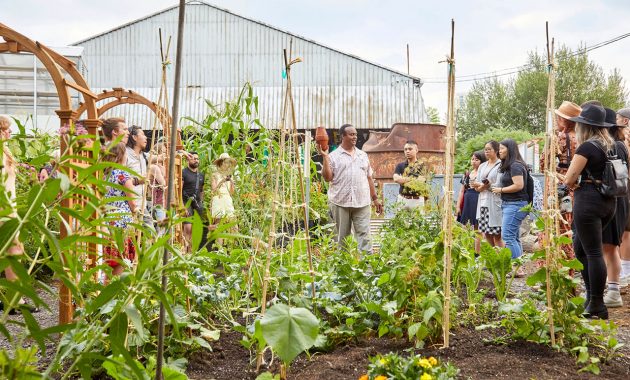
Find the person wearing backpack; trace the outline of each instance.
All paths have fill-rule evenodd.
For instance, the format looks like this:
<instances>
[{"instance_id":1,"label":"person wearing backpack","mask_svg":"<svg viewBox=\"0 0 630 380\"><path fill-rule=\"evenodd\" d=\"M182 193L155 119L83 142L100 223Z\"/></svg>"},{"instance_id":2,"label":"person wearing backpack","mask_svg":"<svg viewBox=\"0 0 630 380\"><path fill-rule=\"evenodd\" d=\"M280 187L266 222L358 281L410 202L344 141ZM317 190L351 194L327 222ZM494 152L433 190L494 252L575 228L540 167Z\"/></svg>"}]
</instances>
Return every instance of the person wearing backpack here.
<instances>
[{"instance_id":1,"label":"person wearing backpack","mask_svg":"<svg viewBox=\"0 0 630 380\"><path fill-rule=\"evenodd\" d=\"M529 199L533 197L533 184L530 176L527 170L527 166L520 154L517 143L512 139L506 139L500 142L499 151L499 157L501 160L501 165L499 169L500 175L498 185L492 188L493 193L501 195L503 220L502 221L502 237L506 247L510 249L513 259L520 257L523 252L522 245L520 239L520 227L522 222L526 217L528 213L520 210L532 201ZM516 276L521 276L525 274L519 271ZM528 191L528 186L531 190L531 195Z\"/></svg>"},{"instance_id":2,"label":"person wearing backpack","mask_svg":"<svg viewBox=\"0 0 630 380\"><path fill-rule=\"evenodd\" d=\"M583 105L580 115L570 119L577 122L576 133L579 145L565 175L558 174L558 178L564 182L568 187L575 189L573 213L575 233L573 237L574 249L576 256L583 266L581 273L586 291L585 314L587 318L608 319L608 311L603 299L607 276L605 263L602 252L602 235L603 229L614 217L616 206L616 201L614 197L606 196L600 192L608 160L606 152L612 149L615 143L606 129L611 125L605 122L606 113L603 107L596 104L588 103Z\"/></svg>"},{"instance_id":3,"label":"person wearing backpack","mask_svg":"<svg viewBox=\"0 0 630 380\"><path fill-rule=\"evenodd\" d=\"M624 231L626 227L629 209L629 200L627 196L616 197L616 210L614 218L611 221L604 229L603 234L603 253L607 269L607 291L604 296L604 302L607 307L619 307L623 306L620 290L621 261L619 249L623 239ZM620 159L628 167L628 151L625 145L625 126L616 125L616 112L609 108L605 108L606 114L606 122L613 125L608 130L611 136L615 141L615 152L618 159Z\"/></svg>"}]
</instances>

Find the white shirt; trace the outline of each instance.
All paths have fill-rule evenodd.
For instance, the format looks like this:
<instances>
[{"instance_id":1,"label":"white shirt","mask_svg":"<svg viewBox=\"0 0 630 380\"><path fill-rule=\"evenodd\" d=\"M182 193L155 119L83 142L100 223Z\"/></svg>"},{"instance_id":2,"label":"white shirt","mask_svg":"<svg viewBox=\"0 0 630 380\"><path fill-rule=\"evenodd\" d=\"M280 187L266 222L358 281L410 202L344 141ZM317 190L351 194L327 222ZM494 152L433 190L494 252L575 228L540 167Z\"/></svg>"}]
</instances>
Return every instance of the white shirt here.
<instances>
[{"instance_id":1,"label":"white shirt","mask_svg":"<svg viewBox=\"0 0 630 380\"><path fill-rule=\"evenodd\" d=\"M368 175L372 175L373 171L366 153L357 148L354 149L353 155L340 146L329 155L333 176L328 192L329 201L337 206L358 208L370 205L371 201Z\"/></svg>"},{"instance_id":2,"label":"white shirt","mask_svg":"<svg viewBox=\"0 0 630 380\"><path fill-rule=\"evenodd\" d=\"M146 161L144 157L142 151L138 156L132 148L126 146L127 157L127 161L126 166L133 171L146 179L147 175L147 168ZM137 207L141 207L141 203L144 196L144 184L140 184L134 187L134 193L137 195L136 198Z\"/></svg>"}]
</instances>

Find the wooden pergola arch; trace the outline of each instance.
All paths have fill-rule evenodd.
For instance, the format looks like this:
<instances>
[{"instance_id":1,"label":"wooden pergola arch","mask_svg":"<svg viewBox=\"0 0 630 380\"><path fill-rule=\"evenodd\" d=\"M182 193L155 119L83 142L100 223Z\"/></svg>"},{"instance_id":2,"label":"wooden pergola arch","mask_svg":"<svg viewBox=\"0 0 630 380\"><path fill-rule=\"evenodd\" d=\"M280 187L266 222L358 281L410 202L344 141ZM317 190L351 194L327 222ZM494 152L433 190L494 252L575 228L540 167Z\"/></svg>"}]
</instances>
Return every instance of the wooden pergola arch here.
<instances>
[{"instance_id":1,"label":"wooden pergola arch","mask_svg":"<svg viewBox=\"0 0 630 380\"><path fill-rule=\"evenodd\" d=\"M84 109L88 114L88 118L83 122L89 134L96 135L99 122L96 101L97 96L91 92L87 83L76 67L75 63L41 43L34 41L0 22L0 36L5 41L0 43L0 53L11 53L18 54L22 52L26 52L34 54L44 66L51 77L58 95L60 106L56 112L60 119L60 126L68 125L76 118L77 112L72 107L72 102L69 88L79 91L84 97ZM59 291L59 323L71 323L73 313L72 296L70 290L61 283ZM67 223L60 223L60 237L64 239L68 234L67 226L75 225L72 217L66 214L61 214ZM73 155L72 147L68 147L65 140L61 139L60 148L63 155ZM65 199L62 206L70 208L82 201L78 199ZM62 168L71 180L75 175L74 171L69 167ZM89 244L87 251L97 253L95 244ZM82 166L86 164L80 160L74 160L73 165ZM81 155L87 155L89 152L76 152ZM73 80L67 80L64 72Z\"/></svg>"},{"instance_id":2,"label":"wooden pergola arch","mask_svg":"<svg viewBox=\"0 0 630 380\"><path fill-rule=\"evenodd\" d=\"M117 106L125 104L137 104L144 105L150 109L157 117L163 128L166 128L171 125L171 117L167 110L139 94L131 90L126 90L119 87L115 87L110 90L105 90L96 97L96 102L98 102L109 99L114 99L97 108L97 114L99 117L109 110ZM77 119L85 112L88 107L88 104L81 103L77 111Z\"/></svg>"}]
</instances>

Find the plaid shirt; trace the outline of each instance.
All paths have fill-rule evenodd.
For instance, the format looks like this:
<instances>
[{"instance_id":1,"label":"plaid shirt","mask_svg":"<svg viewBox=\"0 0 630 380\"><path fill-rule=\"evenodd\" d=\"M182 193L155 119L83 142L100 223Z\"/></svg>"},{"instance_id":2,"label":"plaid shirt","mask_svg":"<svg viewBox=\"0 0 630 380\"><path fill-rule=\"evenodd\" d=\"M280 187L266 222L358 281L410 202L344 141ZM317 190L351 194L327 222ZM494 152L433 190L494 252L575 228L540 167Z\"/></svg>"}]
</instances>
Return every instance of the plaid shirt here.
<instances>
[{"instance_id":1,"label":"plaid shirt","mask_svg":"<svg viewBox=\"0 0 630 380\"><path fill-rule=\"evenodd\" d=\"M373 171L366 153L355 147L354 156L340 146L329 155L333 176L328 192L329 201L337 206L358 208L370 205L371 201L368 177L372 175Z\"/></svg>"}]
</instances>

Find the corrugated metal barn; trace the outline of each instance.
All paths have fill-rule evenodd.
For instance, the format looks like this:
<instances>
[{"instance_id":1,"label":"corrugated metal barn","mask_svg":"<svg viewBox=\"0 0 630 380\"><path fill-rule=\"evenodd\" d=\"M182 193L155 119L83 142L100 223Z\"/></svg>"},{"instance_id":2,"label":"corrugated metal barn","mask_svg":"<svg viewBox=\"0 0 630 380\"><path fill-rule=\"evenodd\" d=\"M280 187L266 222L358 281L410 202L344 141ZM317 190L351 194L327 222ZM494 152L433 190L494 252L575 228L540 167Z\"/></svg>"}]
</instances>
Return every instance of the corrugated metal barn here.
<instances>
[{"instance_id":1,"label":"corrugated metal barn","mask_svg":"<svg viewBox=\"0 0 630 380\"><path fill-rule=\"evenodd\" d=\"M236 97L245 82L251 82L259 99L259 115L264 125L274 128L280 118L285 87L283 49L288 49L292 40L293 57L301 57L303 62L292 66L292 76L298 128L312 128L318 126L335 128L344 123L354 124L357 128L370 129L390 128L395 122L425 122L426 116L419 79L342 52L260 22L243 17L204 2L194 1L187 4L180 114L202 120L206 114L205 98L216 104ZM174 62L178 12L175 6L74 44L85 48L82 57L87 73L87 80L94 93L117 86L131 89L152 100L157 101L161 80L161 65L158 31L161 27L163 36L172 36L171 58ZM130 123L146 126L151 125L153 118L145 108L137 105L116 107L108 113L126 117ZM169 70L169 87L173 84L174 67Z\"/></svg>"}]
</instances>

